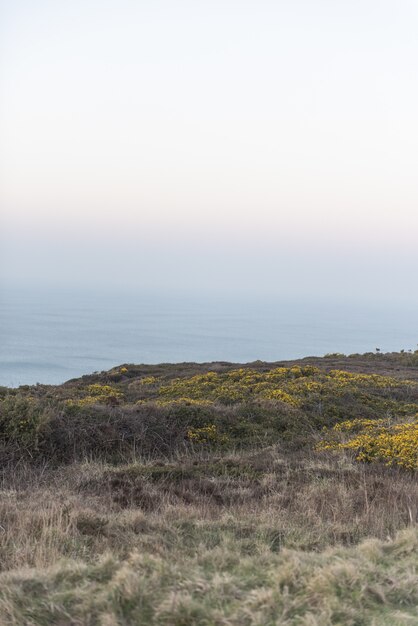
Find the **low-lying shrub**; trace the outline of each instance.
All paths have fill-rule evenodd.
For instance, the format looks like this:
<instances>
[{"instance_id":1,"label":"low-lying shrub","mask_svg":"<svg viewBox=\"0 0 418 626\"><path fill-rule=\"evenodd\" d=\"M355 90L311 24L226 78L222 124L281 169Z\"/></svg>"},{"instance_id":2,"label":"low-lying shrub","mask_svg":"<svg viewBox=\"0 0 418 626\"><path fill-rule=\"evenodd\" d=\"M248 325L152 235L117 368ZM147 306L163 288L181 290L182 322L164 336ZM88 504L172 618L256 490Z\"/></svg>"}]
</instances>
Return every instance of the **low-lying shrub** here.
<instances>
[{"instance_id":1,"label":"low-lying shrub","mask_svg":"<svg viewBox=\"0 0 418 626\"><path fill-rule=\"evenodd\" d=\"M354 450L356 460L369 463L375 461L382 462L388 465L396 465L409 470L418 469L418 417L414 422L396 423L391 423L387 420L370 420L360 419L338 423L331 430L326 430L324 439L318 444L317 449L322 450Z\"/></svg>"}]
</instances>

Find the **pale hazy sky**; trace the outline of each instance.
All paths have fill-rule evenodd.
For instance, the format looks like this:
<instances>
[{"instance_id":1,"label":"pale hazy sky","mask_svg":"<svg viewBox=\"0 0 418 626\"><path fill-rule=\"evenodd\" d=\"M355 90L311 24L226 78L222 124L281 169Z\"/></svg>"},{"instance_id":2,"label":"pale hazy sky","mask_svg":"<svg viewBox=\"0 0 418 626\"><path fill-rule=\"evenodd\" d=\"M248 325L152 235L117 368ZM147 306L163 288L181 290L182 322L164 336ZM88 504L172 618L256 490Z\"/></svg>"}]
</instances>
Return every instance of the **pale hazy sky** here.
<instances>
[{"instance_id":1,"label":"pale hazy sky","mask_svg":"<svg viewBox=\"0 0 418 626\"><path fill-rule=\"evenodd\" d=\"M223 290L355 294L416 298L418 265L418 5L415 0L251 0L71 0L0 0L0 122L1 280L5 282L88 283L141 287Z\"/></svg>"}]
</instances>

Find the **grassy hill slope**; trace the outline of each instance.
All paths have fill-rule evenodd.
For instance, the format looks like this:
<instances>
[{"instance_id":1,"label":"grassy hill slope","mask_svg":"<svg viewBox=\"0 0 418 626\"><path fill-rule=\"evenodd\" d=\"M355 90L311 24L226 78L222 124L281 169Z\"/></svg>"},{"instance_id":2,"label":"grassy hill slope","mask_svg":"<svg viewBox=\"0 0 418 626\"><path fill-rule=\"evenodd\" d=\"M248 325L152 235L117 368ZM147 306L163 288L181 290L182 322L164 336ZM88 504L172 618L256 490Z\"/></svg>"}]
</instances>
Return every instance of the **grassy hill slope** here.
<instances>
[{"instance_id":1,"label":"grassy hill slope","mask_svg":"<svg viewBox=\"0 0 418 626\"><path fill-rule=\"evenodd\" d=\"M156 624L175 626L208 625L403 625L418 623L418 530L418 487L415 468L418 461L418 365L415 354L331 356L288 363L125 365L56 386L39 385L0 390L0 625L117 626Z\"/></svg>"}]
</instances>

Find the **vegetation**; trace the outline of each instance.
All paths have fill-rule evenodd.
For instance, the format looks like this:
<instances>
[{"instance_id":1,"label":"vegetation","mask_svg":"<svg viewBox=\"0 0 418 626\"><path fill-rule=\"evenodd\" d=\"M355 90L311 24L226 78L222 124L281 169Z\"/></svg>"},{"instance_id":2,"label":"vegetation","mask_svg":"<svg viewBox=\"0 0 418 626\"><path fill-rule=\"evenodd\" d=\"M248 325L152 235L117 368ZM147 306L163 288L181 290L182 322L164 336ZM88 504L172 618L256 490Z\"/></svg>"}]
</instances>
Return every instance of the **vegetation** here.
<instances>
[{"instance_id":1,"label":"vegetation","mask_svg":"<svg viewBox=\"0 0 418 626\"><path fill-rule=\"evenodd\" d=\"M0 390L0 624L7 626L131 626L145 623L171 626L214 625L405 625L418 622L418 529L418 486L416 475L418 456L418 366L409 353L350 356L336 355L290 363L236 365L225 363L145 366L128 364L56 386L39 385Z\"/></svg>"},{"instance_id":2,"label":"vegetation","mask_svg":"<svg viewBox=\"0 0 418 626\"><path fill-rule=\"evenodd\" d=\"M380 461L390 465L398 465L407 469L418 469L418 413L414 422L393 424L388 420L368 420L360 419L342 422L335 425L331 430L326 433L326 437L319 443L317 449L345 450L356 450L356 460L366 462ZM338 435L346 435L349 432L349 436L339 440Z\"/></svg>"}]
</instances>

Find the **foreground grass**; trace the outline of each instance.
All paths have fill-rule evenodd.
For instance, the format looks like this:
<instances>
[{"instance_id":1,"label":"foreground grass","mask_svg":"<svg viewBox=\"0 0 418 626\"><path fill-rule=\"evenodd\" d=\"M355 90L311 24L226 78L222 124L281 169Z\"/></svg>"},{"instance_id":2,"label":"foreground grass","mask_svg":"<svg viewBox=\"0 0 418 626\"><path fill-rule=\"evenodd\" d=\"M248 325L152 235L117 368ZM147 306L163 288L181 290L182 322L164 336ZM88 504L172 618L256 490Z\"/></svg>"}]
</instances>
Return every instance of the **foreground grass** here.
<instances>
[{"instance_id":1,"label":"foreground grass","mask_svg":"<svg viewBox=\"0 0 418 626\"><path fill-rule=\"evenodd\" d=\"M416 552L418 548L418 532L410 530L399 533L393 541L368 540L353 548L333 548L319 554L288 550L273 554L266 546L259 545L253 554L244 554L239 543L228 540L210 550L203 548L195 556L186 558L179 554L173 559L134 552L126 559L120 560L110 555L104 556L94 565L76 561L67 561L43 571L25 570L4 574L0 578L0 620L5 626L64 624L114 626L133 624L154 624L171 626L202 625L300 625L325 626L333 624L348 625L397 625L416 624L418 619L418 584Z\"/></svg>"},{"instance_id":2,"label":"foreground grass","mask_svg":"<svg viewBox=\"0 0 418 626\"><path fill-rule=\"evenodd\" d=\"M121 626L151 624L176 626L201 625L371 625L414 624L418 618L417 527L418 486L413 474L382 466L361 466L351 458L330 453L286 455L271 447L265 449L214 454L195 454L163 460L114 465L92 462L52 468L21 465L3 473L0 507L0 624L7 626Z\"/></svg>"}]
</instances>

